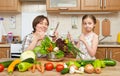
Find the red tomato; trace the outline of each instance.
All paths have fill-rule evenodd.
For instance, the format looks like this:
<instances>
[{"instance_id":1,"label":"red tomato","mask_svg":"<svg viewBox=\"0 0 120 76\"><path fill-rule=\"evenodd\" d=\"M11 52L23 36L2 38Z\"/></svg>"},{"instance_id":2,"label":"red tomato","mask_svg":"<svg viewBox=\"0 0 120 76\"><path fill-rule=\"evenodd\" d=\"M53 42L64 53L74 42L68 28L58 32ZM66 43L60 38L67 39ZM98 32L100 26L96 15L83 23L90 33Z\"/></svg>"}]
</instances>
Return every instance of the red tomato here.
<instances>
[{"instance_id":1,"label":"red tomato","mask_svg":"<svg viewBox=\"0 0 120 76\"><path fill-rule=\"evenodd\" d=\"M4 67L1 63L0 65L0 71L1 73L4 69Z\"/></svg>"},{"instance_id":2,"label":"red tomato","mask_svg":"<svg viewBox=\"0 0 120 76\"><path fill-rule=\"evenodd\" d=\"M48 72L49 71L53 70L54 66L53 63L49 62L45 64L45 68Z\"/></svg>"},{"instance_id":3,"label":"red tomato","mask_svg":"<svg viewBox=\"0 0 120 76\"><path fill-rule=\"evenodd\" d=\"M56 69L57 72L59 72L63 70L64 68L65 67L61 64L57 64Z\"/></svg>"}]
</instances>

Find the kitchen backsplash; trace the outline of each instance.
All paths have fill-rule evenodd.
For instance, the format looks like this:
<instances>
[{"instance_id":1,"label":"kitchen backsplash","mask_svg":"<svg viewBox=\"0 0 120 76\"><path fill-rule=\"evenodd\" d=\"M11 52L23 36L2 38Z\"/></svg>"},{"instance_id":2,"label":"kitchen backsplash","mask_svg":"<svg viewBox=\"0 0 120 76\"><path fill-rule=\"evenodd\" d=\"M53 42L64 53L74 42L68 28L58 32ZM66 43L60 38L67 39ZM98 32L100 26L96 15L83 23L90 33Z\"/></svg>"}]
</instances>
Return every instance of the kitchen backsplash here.
<instances>
[{"instance_id":1,"label":"kitchen backsplash","mask_svg":"<svg viewBox=\"0 0 120 76\"><path fill-rule=\"evenodd\" d=\"M47 15L49 19L50 23L50 25L49 29L51 28L55 28L55 27L57 24L58 21L60 24L59 28L58 26L58 31L61 36L65 36L68 32L70 32L74 38L75 39L77 39L80 34L82 30L81 21L82 21L81 19L83 15L82 14L80 15L68 15L58 14L52 13L48 13ZM45 4L33 3L22 3L22 12L17 14L12 13L14 14L4 13L6 14L0 13L0 17L3 17L4 19L3 24L5 28L6 32L13 32L14 35L18 35L21 36L22 20L21 21L22 17L22 13L33 13L46 12L46 8ZM105 18L110 20L111 22L111 29L109 30L111 30L110 34L111 32L111 37L106 38L104 41L116 41L117 39L116 40L118 32L120 32L120 12L117 13L108 14L102 15L104 14L96 15L95 14L96 18L100 21L100 33L99 37L100 39L103 38L102 33L101 35L102 31L101 31L102 26L101 24L102 22ZM14 17L15 22L14 24L16 25L12 26L11 25L11 17Z\"/></svg>"}]
</instances>

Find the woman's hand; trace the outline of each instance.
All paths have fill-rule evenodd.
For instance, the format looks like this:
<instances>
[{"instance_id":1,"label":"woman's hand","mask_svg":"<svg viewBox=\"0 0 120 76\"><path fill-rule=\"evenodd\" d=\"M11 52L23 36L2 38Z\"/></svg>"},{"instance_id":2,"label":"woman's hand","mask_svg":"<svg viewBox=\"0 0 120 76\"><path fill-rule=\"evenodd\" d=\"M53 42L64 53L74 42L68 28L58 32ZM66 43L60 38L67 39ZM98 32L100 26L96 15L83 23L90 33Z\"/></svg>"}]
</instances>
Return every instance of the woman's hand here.
<instances>
[{"instance_id":1,"label":"woman's hand","mask_svg":"<svg viewBox=\"0 0 120 76\"><path fill-rule=\"evenodd\" d=\"M41 32L39 33L35 33L34 40L39 41L39 40L43 40L45 36L45 32Z\"/></svg>"},{"instance_id":2,"label":"woman's hand","mask_svg":"<svg viewBox=\"0 0 120 76\"><path fill-rule=\"evenodd\" d=\"M53 34L52 39L54 42L58 37L58 32L56 30Z\"/></svg>"}]
</instances>

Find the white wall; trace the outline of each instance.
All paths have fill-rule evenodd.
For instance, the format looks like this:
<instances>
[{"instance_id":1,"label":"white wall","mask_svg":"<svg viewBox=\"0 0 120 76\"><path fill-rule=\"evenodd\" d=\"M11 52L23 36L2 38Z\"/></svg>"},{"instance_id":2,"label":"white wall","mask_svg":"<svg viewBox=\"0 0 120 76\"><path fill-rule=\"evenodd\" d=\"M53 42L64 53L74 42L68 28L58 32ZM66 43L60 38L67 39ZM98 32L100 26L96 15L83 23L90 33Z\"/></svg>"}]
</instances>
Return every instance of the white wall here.
<instances>
[{"instance_id":1,"label":"white wall","mask_svg":"<svg viewBox=\"0 0 120 76\"><path fill-rule=\"evenodd\" d=\"M58 31L60 35L64 33L67 33L69 31L72 35L75 38L79 36L81 32L81 19L83 15L68 15L54 14L48 13L48 17L50 22L50 28L53 27L55 27L57 24L57 22L60 22L60 27L59 25ZM43 4L39 5L39 3L23 3L22 6L22 12L17 14L13 14L5 13L7 14L0 13L0 18L1 16L4 17L5 21L4 19L4 24L6 32L12 31L14 34L15 35L20 35L21 37L21 20L22 22L21 14L24 12L29 13L42 12L40 11L45 12L46 10L46 6ZM100 24L101 23L103 19L108 18L111 22L111 33L112 37L109 37L104 40L107 41L116 41L117 33L120 32L120 12L118 13L116 13L104 15L95 15L97 19L98 18L100 20ZM15 16L16 18L16 24L15 22L16 28L13 29L9 28L10 20L9 22L9 18L12 16ZM71 17L73 16L77 17L78 21L77 29L72 29L71 20L72 22ZM102 38L102 36L100 33L100 38ZM100 26L101 28L101 25Z\"/></svg>"}]
</instances>

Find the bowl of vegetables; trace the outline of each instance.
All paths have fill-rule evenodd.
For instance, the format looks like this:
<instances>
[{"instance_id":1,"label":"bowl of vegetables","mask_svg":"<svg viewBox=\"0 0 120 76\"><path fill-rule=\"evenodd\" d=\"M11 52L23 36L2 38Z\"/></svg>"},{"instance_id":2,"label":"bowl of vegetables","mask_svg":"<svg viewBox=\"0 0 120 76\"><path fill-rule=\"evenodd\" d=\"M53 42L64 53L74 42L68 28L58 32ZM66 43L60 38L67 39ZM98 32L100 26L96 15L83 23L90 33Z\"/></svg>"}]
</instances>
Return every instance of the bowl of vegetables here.
<instances>
[{"instance_id":1,"label":"bowl of vegetables","mask_svg":"<svg viewBox=\"0 0 120 76\"><path fill-rule=\"evenodd\" d=\"M77 56L75 55L82 52L72 44L72 41L71 43L68 39L64 39L58 38L56 41L52 42L54 41L50 40L50 38L46 36L44 39L44 40L41 41L41 45L34 48L34 51L36 54L39 53L42 55L47 55L47 59L51 61L60 61L64 59L64 55L65 56L69 53L70 53L74 56Z\"/></svg>"}]
</instances>

